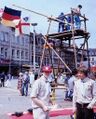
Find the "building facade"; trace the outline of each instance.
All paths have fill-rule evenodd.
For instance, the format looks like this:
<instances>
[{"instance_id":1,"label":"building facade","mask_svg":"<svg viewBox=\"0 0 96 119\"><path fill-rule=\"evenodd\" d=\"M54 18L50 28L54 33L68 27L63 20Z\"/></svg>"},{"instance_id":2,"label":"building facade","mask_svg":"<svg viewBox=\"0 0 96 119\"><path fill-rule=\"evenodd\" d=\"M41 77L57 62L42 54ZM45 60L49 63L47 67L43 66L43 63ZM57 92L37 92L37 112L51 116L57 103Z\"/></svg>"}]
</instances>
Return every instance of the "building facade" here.
<instances>
[{"instance_id":1,"label":"building facade","mask_svg":"<svg viewBox=\"0 0 96 119\"><path fill-rule=\"evenodd\" d=\"M1 24L0 25L0 67L2 72L4 70L6 73L11 72L14 70L14 71L22 66L22 64L25 64L26 62L28 65L31 59L29 53L30 55L30 41L29 36L26 35L15 37L14 29L9 27L6 27Z\"/></svg>"},{"instance_id":2,"label":"building facade","mask_svg":"<svg viewBox=\"0 0 96 119\"><path fill-rule=\"evenodd\" d=\"M30 35L21 35L16 37L15 34L15 29L8 27L6 27L1 24L0 25L0 69L1 73L3 71L7 73L10 72L13 74L18 74L18 71L21 71L25 69L23 68L33 68L34 51L35 53L35 57L36 67L40 67L42 61L42 65L49 65L53 66L57 71L62 70L67 71L66 67L65 66L60 60L56 54L53 50L49 48L45 48L44 56L42 56L44 48L44 42L45 44L44 38L42 34L35 34L35 52L34 49L34 36L33 38L34 33L30 33ZM55 39L50 39L50 42L53 43L53 47L57 53L62 59L71 69L75 67L74 60L74 55L73 50L69 49L64 46L67 44L63 43L62 48L62 50L59 49L61 46L59 42L54 40ZM77 59L79 63L81 57L81 53L80 52L77 56Z\"/></svg>"}]
</instances>

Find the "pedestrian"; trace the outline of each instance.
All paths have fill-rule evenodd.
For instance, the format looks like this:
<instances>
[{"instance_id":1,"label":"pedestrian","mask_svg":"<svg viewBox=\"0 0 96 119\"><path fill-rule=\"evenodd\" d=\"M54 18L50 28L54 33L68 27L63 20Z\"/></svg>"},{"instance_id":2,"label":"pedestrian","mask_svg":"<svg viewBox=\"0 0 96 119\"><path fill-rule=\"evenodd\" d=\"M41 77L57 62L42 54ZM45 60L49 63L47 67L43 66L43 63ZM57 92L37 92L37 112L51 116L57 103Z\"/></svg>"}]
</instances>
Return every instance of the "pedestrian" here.
<instances>
[{"instance_id":1,"label":"pedestrian","mask_svg":"<svg viewBox=\"0 0 96 119\"><path fill-rule=\"evenodd\" d=\"M43 69L43 75L36 80L35 80L34 84L32 88L31 96L33 109L33 115L34 119L49 119L49 109L48 107L51 102L50 98L51 88L50 83L48 81L48 77L52 71L51 67L49 66L44 66Z\"/></svg>"},{"instance_id":2,"label":"pedestrian","mask_svg":"<svg viewBox=\"0 0 96 119\"><path fill-rule=\"evenodd\" d=\"M3 71L0 75L1 85L1 87L5 87L5 73Z\"/></svg>"},{"instance_id":3,"label":"pedestrian","mask_svg":"<svg viewBox=\"0 0 96 119\"><path fill-rule=\"evenodd\" d=\"M30 87L32 87L34 80L34 75L33 71L29 71L30 84Z\"/></svg>"},{"instance_id":4,"label":"pedestrian","mask_svg":"<svg viewBox=\"0 0 96 119\"><path fill-rule=\"evenodd\" d=\"M23 94L22 95L22 90L23 78L23 73L21 71L19 74L18 80L17 89L19 90L21 97Z\"/></svg>"},{"instance_id":5,"label":"pedestrian","mask_svg":"<svg viewBox=\"0 0 96 119\"><path fill-rule=\"evenodd\" d=\"M30 80L28 72L26 71L23 76L22 91L22 95L28 96L28 86L30 82Z\"/></svg>"},{"instance_id":6,"label":"pedestrian","mask_svg":"<svg viewBox=\"0 0 96 119\"><path fill-rule=\"evenodd\" d=\"M77 69L73 69L72 72L71 76L68 81L68 85L67 90L65 96L65 100L67 100L72 101L73 97L73 92L75 80L76 82L78 78L77 77Z\"/></svg>"},{"instance_id":7,"label":"pedestrian","mask_svg":"<svg viewBox=\"0 0 96 119\"><path fill-rule=\"evenodd\" d=\"M73 112L77 113L76 114L76 119L94 119L94 116L93 107L96 102L96 82L93 80L89 78L88 77L88 71L86 67L82 67L78 69L78 73L77 74L79 78L80 79L76 81L74 86L73 99Z\"/></svg>"},{"instance_id":8,"label":"pedestrian","mask_svg":"<svg viewBox=\"0 0 96 119\"><path fill-rule=\"evenodd\" d=\"M11 81L12 77L10 73L8 73L6 78L7 78L5 85L7 87L11 87Z\"/></svg>"},{"instance_id":9,"label":"pedestrian","mask_svg":"<svg viewBox=\"0 0 96 119\"><path fill-rule=\"evenodd\" d=\"M63 32L64 30L64 21L66 18L63 12L61 12L61 14L56 18L60 20L58 28L58 32Z\"/></svg>"},{"instance_id":10,"label":"pedestrian","mask_svg":"<svg viewBox=\"0 0 96 119\"><path fill-rule=\"evenodd\" d=\"M81 13L82 5L78 5L78 7L76 8L72 8L73 15L74 17L73 18L74 24L76 29L80 29L81 27L81 22L80 17Z\"/></svg>"}]
</instances>

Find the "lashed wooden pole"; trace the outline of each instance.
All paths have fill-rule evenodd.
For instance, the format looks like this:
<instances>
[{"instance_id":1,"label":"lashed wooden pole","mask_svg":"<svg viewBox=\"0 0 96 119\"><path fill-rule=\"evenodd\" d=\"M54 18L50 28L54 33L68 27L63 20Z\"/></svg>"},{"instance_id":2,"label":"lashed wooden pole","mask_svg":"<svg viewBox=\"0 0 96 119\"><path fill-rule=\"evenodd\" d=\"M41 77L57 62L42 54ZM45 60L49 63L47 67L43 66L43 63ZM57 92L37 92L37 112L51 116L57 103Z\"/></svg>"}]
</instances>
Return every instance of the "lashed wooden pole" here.
<instances>
[{"instance_id":1,"label":"lashed wooden pole","mask_svg":"<svg viewBox=\"0 0 96 119\"><path fill-rule=\"evenodd\" d=\"M31 10L17 5L13 4L13 6L27 11L31 12L36 14L47 18L48 19L58 22L63 22L61 23L72 25L71 23L66 23L63 21L57 18L51 17L53 16L50 17L44 14Z\"/></svg>"}]
</instances>

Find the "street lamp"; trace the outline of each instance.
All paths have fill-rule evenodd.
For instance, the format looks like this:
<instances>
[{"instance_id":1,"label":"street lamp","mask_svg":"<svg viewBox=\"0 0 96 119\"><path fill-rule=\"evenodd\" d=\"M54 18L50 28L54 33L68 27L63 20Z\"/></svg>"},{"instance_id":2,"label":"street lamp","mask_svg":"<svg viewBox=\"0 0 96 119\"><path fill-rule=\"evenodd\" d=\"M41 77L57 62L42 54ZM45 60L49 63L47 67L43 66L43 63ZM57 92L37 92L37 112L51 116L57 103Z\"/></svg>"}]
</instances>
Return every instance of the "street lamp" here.
<instances>
[{"instance_id":1,"label":"street lamp","mask_svg":"<svg viewBox=\"0 0 96 119\"><path fill-rule=\"evenodd\" d=\"M31 24L33 27L33 64L34 72L36 70L36 66L35 61L36 52L35 39L35 32L36 34L35 30L35 26L37 26L37 23L33 23Z\"/></svg>"}]
</instances>

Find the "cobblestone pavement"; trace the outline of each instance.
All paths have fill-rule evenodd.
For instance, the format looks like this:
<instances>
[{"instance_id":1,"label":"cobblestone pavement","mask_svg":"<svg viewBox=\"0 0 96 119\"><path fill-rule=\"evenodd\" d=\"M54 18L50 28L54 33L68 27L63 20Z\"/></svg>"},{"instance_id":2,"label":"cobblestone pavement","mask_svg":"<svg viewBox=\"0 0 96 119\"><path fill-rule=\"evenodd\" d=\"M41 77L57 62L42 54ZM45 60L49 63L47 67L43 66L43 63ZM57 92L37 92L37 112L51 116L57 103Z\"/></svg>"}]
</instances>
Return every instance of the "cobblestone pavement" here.
<instances>
[{"instance_id":1,"label":"cobblestone pavement","mask_svg":"<svg viewBox=\"0 0 96 119\"><path fill-rule=\"evenodd\" d=\"M18 112L27 111L27 109L32 108L30 96L24 97L26 96L21 96L20 97L19 92L16 87L17 87L17 80L15 79L16 80L11 80L11 86L9 87L0 88L0 119L9 119L7 115L5 114L10 113ZM73 102L68 102L64 101L64 89L60 89L56 90L56 102L59 106L60 108L67 107L71 107L72 103ZM64 117L58 116L60 117L53 117L50 119L71 119L67 116L62 116ZM31 89L30 87L29 91L29 95L30 95Z\"/></svg>"}]
</instances>

